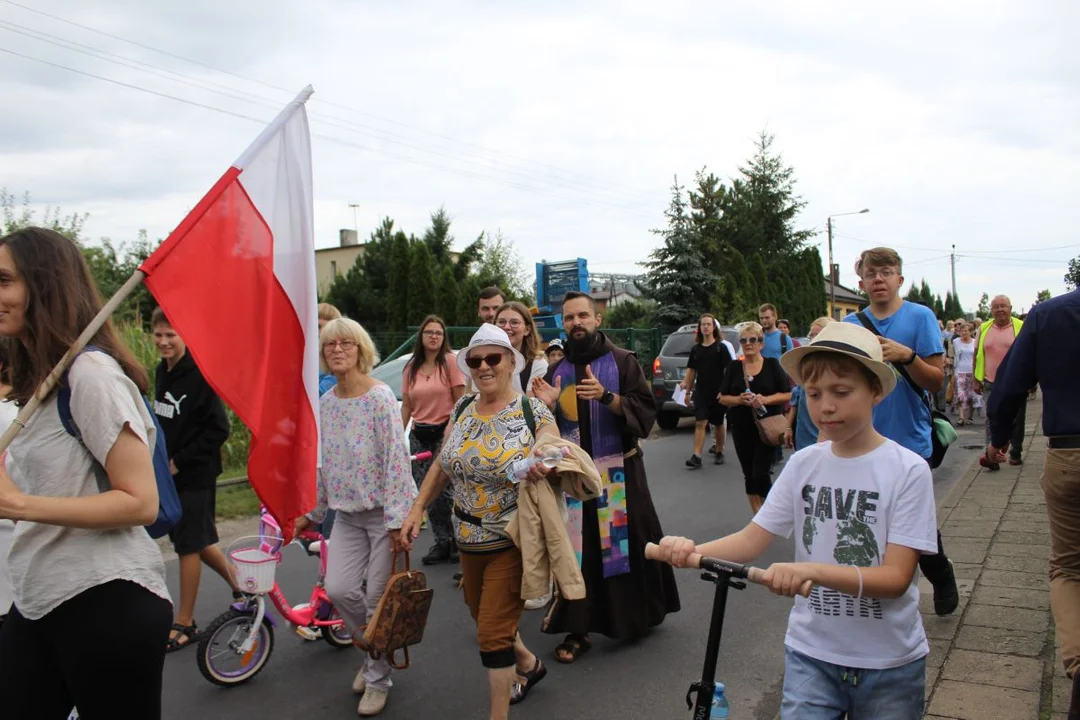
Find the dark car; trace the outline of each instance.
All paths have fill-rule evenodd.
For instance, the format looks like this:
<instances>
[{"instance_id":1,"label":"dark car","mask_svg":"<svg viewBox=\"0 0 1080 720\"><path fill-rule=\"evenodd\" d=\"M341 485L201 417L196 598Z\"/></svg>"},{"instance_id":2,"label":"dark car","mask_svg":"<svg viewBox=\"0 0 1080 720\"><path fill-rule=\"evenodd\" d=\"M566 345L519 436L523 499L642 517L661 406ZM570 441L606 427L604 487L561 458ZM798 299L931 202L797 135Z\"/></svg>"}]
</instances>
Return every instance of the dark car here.
<instances>
[{"instance_id":1,"label":"dark car","mask_svg":"<svg viewBox=\"0 0 1080 720\"><path fill-rule=\"evenodd\" d=\"M671 429L676 427L681 417L694 415L695 410L692 400L687 407L676 403L672 399L673 391L685 374L687 361L694 342L696 323L680 327L667 338L659 354L653 362L652 388L658 411L657 422L662 429ZM733 349L738 347L738 331L732 326L720 326L720 337L732 344Z\"/></svg>"}]
</instances>

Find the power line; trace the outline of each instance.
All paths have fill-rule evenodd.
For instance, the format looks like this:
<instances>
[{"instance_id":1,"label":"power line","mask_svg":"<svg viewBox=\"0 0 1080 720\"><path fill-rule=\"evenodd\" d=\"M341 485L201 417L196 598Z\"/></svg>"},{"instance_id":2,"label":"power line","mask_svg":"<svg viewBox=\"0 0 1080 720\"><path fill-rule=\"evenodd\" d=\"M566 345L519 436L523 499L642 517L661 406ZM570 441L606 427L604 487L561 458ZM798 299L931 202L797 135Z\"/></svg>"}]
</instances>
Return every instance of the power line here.
<instances>
[{"instance_id":1,"label":"power line","mask_svg":"<svg viewBox=\"0 0 1080 720\"><path fill-rule=\"evenodd\" d=\"M550 192L546 189L434 163L385 150L356 143L329 136L313 133L312 137L428 167L463 176L487 181L513 188L543 195L566 202L601 206L615 209L621 212L651 218L651 215L627 206L586 197L567 197ZM31 56L0 47L0 51L15 56L131 89L262 124L268 121L128 83Z\"/></svg>"},{"instance_id":2,"label":"power line","mask_svg":"<svg viewBox=\"0 0 1080 720\"><path fill-rule=\"evenodd\" d=\"M972 258L987 254L1022 253L1038 252L1074 248L1080 248L1080 243L1067 245L1037 248L1030 248L1011 250L967 250L964 255L957 255ZM940 252L941 247L933 248L909 246L889 242L889 247L902 249L932 252ZM834 231L834 236L866 243L873 244L882 241L876 240L870 240L836 232Z\"/></svg>"},{"instance_id":3,"label":"power line","mask_svg":"<svg viewBox=\"0 0 1080 720\"><path fill-rule=\"evenodd\" d=\"M45 33L13 23L0 20L0 28L49 44L169 80L219 94L232 99L256 104L267 109L275 110L279 107L277 101L242 91L233 92L232 88L207 81L222 90L209 87L182 74L147 63ZM394 138L412 139L352 121L318 113L310 113L311 120L322 122L337 128L421 152L437 155L485 169L517 176L531 182L549 182L565 189L595 193L618 194L606 189L597 189L576 183L552 182L535 177L532 173L522 172L512 168L501 169L485 161L445 151L441 148L422 147ZM636 207L628 205L617 205L631 212L637 212Z\"/></svg>"},{"instance_id":4,"label":"power line","mask_svg":"<svg viewBox=\"0 0 1080 720\"><path fill-rule=\"evenodd\" d=\"M132 45L242 80L286 93L292 94L291 90L254 78L233 72L213 65L117 35L53 14L10 0L0 0L15 7L77 28ZM599 182L607 186L618 187L606 179L597 178L572 170L508 153L447 135L432 131L327 100L319 97L314 97L316 102L339 108L387 123L419 132L452 142L470 146L489 153L493 153L547 169L549 175L551 171L577 176L592 182ZM635 194L646 191L623 187Z\"/></svg>"}]
</instances>

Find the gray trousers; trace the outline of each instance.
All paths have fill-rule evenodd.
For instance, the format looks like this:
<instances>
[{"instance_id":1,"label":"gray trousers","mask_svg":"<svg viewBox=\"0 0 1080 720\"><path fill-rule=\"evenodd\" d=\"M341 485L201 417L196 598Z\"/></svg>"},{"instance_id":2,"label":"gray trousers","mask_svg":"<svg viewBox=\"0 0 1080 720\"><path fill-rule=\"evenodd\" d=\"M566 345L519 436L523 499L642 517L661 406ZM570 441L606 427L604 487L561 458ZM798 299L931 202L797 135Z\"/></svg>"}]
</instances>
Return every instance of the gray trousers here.
<instances>
[{"instance_id":1,"label":"gray trousers","mask_svg":"<svg viewBox=\"0 0 1080 720\"><path fill-rule=\"evenodd\" d=\"M1018 460L1022 458L1022 451L1025 438L1026 412L1026 402L1021 404L1013 425L1009 451L1010 457ZM983 380L982 385L982 395L987 412L986 433L986 442L990 444L991 425L989 413L989 400L994 386L993 382Z\"/></svg>"},{"instance_id":2,"label":"gray trousers","mask_svg":"<svg viewBox=\"0 0 1080 720\"><path fill-rule=\"evenodd\" d=\"M371 510L355 512L338 512L334 526L333 538L330 542L325 583L326 590L349 630L355 632L366 625L374 611L389 579L392 559L389 532L386 528L383 508L376 508ZM375 661L365 653L364 676L367 686L388 691L392 686L390 665L385 657Z\"/></svg>"}]
</instances>

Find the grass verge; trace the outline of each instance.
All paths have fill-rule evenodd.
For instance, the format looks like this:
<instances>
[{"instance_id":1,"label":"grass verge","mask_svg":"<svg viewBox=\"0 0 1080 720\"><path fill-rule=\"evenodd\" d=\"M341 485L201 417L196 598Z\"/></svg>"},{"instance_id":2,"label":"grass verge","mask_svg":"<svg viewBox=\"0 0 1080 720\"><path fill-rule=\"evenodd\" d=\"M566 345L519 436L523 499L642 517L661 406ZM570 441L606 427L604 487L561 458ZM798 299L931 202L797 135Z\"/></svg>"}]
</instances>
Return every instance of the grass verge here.
<instances>
[{"instance_id":1,"label":"grass verge","mask_svg":"<svg viewBox=\"0 0 1080 720\"><path fill-rule=\"evenodd\" d=\"M230 519L258 515L261 502L249 485L244 484L217 489L216 506L216 519Z\"/></svg>"}]
</instances>

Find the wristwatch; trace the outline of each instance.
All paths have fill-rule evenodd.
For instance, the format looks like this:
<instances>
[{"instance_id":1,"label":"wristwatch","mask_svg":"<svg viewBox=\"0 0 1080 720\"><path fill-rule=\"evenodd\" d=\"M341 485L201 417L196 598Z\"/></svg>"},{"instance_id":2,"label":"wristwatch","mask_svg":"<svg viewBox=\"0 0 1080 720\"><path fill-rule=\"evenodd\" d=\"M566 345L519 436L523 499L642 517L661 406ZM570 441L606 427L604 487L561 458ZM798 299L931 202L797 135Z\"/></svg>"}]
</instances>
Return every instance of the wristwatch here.
<instances>
[{"instance_id":1,"label":"wristwatch","mask_svg":"<svg viewBox=\"0 0 1080 720\"><path fill-rule=\"evenodd\" d=\"M609 405L614 401L616 396L613 392L609 391L605 391L601 398L600 398L599 402L605 405Z\"/></svg>"},{"instance_id":2,"label":"wristwatch","mask_svg":"<svg viewBox=\"0 0 1080 720\"><path fill-rule=\"evenodd\" d=\"M912 350L911 357L907 360L898 364L905 366L914 363L918 356L916 351Z\"/></svg>"}]
</instances>

